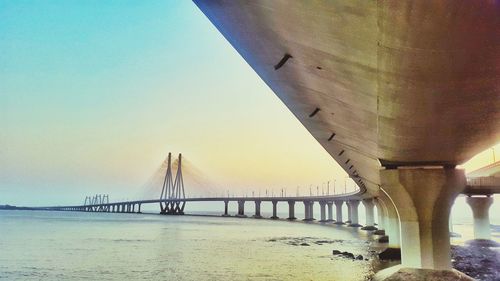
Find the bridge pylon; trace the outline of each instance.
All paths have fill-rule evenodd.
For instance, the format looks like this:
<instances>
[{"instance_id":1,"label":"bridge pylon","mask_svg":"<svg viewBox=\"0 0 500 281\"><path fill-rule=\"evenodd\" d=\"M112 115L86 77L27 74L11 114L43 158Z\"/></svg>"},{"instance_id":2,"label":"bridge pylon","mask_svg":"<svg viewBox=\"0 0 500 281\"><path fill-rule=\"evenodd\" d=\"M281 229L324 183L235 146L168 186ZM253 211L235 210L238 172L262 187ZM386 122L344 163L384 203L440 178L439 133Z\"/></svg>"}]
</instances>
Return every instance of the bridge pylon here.
<instances>
[{"instance_id":1,"label":"bridge pylon","mask_svg":"<svg viewBox=\"0 0 500 281\"><path fill-rule=\"evenodd\" d=\"M174 181L172 176L171 159L171 154L169 152L167 162L167 167L163 184L162 191L160 197L160 214L179 215L183 215L184 213L185 201L182 200L185 199L185 192L182 174L182 154L179 154L177 171L175 179Z\"/></svg>"}]
</instances>

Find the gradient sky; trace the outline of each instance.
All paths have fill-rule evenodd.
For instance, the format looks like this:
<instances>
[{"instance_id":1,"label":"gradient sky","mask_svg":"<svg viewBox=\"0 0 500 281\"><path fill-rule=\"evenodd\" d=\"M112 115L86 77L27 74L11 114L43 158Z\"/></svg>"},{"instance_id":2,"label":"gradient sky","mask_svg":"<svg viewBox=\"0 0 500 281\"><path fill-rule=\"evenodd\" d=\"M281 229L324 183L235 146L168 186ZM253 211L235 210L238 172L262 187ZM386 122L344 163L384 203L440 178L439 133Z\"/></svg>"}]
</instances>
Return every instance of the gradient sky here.
<instances>
[{"instance_id":1,"label":"gradient sky","mask_svg":"<svg viewBox=\"0 0 500 281\"><path fill-rule=\"evenodd\" d=\"M111 200L134 198L169 152L181 153L208 178L218 192L228 189L238 193L272 187L276 192L285 186L292 194L299 185L305 194L310 184L320 185L333 178L343 183L345 174L341 169L220 34L191 1L71 1L0 1L0 204L36 205L81 203L87 194L109 193ZM468 168L476 168L492 161L491 152L485 152L469 164Z\"/></svg>"}]
</instances>

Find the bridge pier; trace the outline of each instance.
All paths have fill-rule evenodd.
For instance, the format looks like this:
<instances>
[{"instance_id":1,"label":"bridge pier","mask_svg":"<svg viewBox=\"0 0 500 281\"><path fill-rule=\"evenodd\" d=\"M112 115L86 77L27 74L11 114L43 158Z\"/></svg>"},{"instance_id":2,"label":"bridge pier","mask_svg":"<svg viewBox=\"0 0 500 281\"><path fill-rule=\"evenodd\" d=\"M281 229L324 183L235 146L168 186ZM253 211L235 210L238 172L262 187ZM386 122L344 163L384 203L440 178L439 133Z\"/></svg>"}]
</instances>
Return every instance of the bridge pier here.
<instances>
[{"instance_id":1,"label":"bridge pier","mask_svg":"<svg viewBox=\"0 0 500 281\"><path fill-rule=\"evenodd\" d=\"M278 201L272 201L273 209L273 214L271 218L272 219L278 219L279 217L277 215L277 205Z\"/></svg>"},{"instance_id":2,"label":"bridge pier","mask_svg":"<svg viewBox=\"0 0 500 281\"><path fill-rule=\"evenodd\" d=\"M350 202L348 199L346 202L347 207L348 217L347 221L345 221L346 224L350 224L352 222L352 218L351 207Z\"/></svg>"},{"instance_id":3,"label":"bridge pier","mask_svg":"<svg viewBox=\"0 0 500 281\"><path fill-rule=\"evenodd\" d=\"M380 202L380 198L374 198L374 202L375 206L377 209L377 217L378 231L375 232L375 234L381 235L385 234L385 230L386 224L385 222L386 218L386 210L383 210L382 203Z\"/></svg>"},{"instance_id":4,"label":"bridge pier","mask_svg":"<svg viewBox=\"0 0 500 281\"><path fill-rule=\"evenodd\" d=\"M395 272L402 268L431 269L441 271L447 271L451 270L450 242L448 226L449 215L454 199L465 187L466 183L464 171L452 168L438 168L434 169L426 168L407 168L403 169L390 169L379 171L382 185L382 193L386 192L396 209L400 219L401 239L401 266L386 269L379 272L380 276ZM399 276L400 272L394 275Z\"/></svg>"},{"instance_id":5,"label":"bridge pier","mask_svg":"<svg viewBox=\"0 0 500 281\"><path fill-rule=\"evenodd\" d=\"M346 224L343 221L342 210L342 206L344 202L345 201L339 200L335 200L334 203L336 207L336 220L335 224L339 225Z\"/></svg>"},{"instance_id":6,"label":"bridge pier","mask_svg":"<svg viewBox=\"0 0 500 281\"><path fill-rule=\"evenodd\" d=\"M489 215L489 209L493 202L493 197L488 196L480 197L474 197L468 196L466 199L467 204L471 207L473 213L474 223L474 239L478 239L491 240L491 233Z\"/></svg>"},{"instance_id":7,"label":"bridge pier","mask_svg":"<svg viewBox=\"0 0 500 281\"><path fill-rule=\"evenodd\" d=\"M226 200L224 202L225 205L224 210L224 214L222 216L228 217L229 216L228 211L228 206L229 202L230 201Z\"/></svg>"},{"instance_id":8,"label":"bridge pier","mask_svg":"<svg viewBox=\"0 0 500 281\"><path fill-rule=\"evenodd\" d=\"M141 211L141 207L142 203L138 203L138 209L137 213L143 213Z\"/></svg>"},{"instance_id":9,"label":"bridge pier","mask_svg":"<svg viewBox=\"0 0 500 281\"><path fill-rule=\"evenodd\" d=\"M310 220L315 220L314 215L314 201L310 201L309 204L309 208Z\"/></svg>"},{"instance_id":10,"label":"bridge pier","mask_svg":"<svg viewBox=\"0 0 500 281\"><path fill-rule=\"evenodd\" d=\"M380 202L383 208L385 216L385 224L386 228L385 234L388 238L388 248L394 251L400 251L401 245L401 239L400 224L399 217L394 204L387 194L385 192L381 191L379 195Z\"/></svg>"},{"instance_id":11,"label":"bridge pier","mask_svg":"<svg viewBox=\"0 0 500 281\"><path fill-rule=\"evenodd\" d=\"M309 214L310 210L309 208L308 201L303 201L304 207L304 219L302 220L306 221L309 220L310 215Z\"/></svg>"},{"instance_id":12,"label":"bridge pier","mask_svg":"<svg viewBox=\"0 0 500 281\"><path fill-rule=\"evenodd\" d=\"M305 217L304 221L310 221L314 220L314 216L313 207L314 201L304 201Z\"/></svg>"},{"instance_id":13,"label":"bridge pier","mask_svg":"<svg viewBox=\"0 0 500 281\"><path fill-rule=\"evenodd\" d=\"M372 198L368 198L370 199L363 199L363 204L365 207L366 219L365 226L360 229L364 230L368 230L370 231L374 230L378 230L377 229L374 225L374 199Z\"/></svg>"},{"instance_id":14,"label":"bridge pier","mask_svg":"<svg viewBox=\"0 0 500 281\"><path fill-rule=\"evenodd\" d=\"M132 206L131 211L133 214L135 211L135 205L137 204L133 203L130 205Z\"/></svg>"},{"instance_id":15,"label":"bridge pier","mask_svg":"<svg viewBox=\"0 0 500 281\"><path fill-rule=\"evenodd\" d=\"M320 209L320 222L326 222L326 202L323 201L319 201Z\"/></svg>"},{"instance_id":16,"label":"bridge pier","mask_svg":"<svg viewBox=\"0 0 500 281\"><path fill-rule=\"evenodd\" d=\"M261 201L257 200L255 202L255 213L253 217L256 218L262 218L261 213Z\"/></svg>"},{"instance_id":17,"label":"bridge pier","mask_svg":"<svg viewBox=\"0 0 500 281\"><path fill-rule=\"evenodd\" d=\"M334 221L333 218L333 202L329 201L331 202L327 202L328 212L328 217L327 221L329 222L333 222Z\"/></svg>"},{"instance_id":18,"label":"bridge pier","mask_svg":"<svg viewBox=\"0 0 500 281\"><path fill-rule=\"evenodd\" d=\"M289 202L288 200L289 210L289 215L287 219L290 220L296 220L294 209L295 205L295 201L290 200Z\"/></svg>"},{"instance_id":19,"label":"bridge pier","mask_svg":"<svg viewBox=\"0 0 500 281\"><path fill-rule=\"evenodd\" d=\"M351 223L347 226L352 227L360 227L358 215L358 207L360 203L360 200L350 200L349 203L350 208L349 208L351 211L351 220L350 218Z\"/></svg>"},{"instance_id":20,"label":"bridge pier","mask_svg":"<svg viewBox=\"0 0 500 281\"><path fill-rule=\"evenodd\" d=\"M240 217L246 217L244 218L248 217L244 214L244 206L245 202L244 200L240 200L239 202L238 200L238 214L235 216Z\"/></svg>"}]
</instances>

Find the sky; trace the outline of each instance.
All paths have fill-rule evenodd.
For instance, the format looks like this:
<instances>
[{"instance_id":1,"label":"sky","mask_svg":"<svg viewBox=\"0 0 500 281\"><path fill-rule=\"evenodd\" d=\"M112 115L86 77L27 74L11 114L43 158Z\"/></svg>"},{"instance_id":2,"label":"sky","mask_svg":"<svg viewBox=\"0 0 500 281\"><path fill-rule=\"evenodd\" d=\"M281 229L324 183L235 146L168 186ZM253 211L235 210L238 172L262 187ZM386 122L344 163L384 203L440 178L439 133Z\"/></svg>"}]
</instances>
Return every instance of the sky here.
<instances>
[{"instance_id":1,"label":"sky","mask_svg":"<svg viewBox=\"0 0 500 281\"><path fill-rule=\"evenodd\" d=\"M236 193L266 188L280 190L285 187L296 189L298 185L321 184L335 178L344 181L345 174L191 1L77 1L0 1L0 162L0 202L22 205L69 203L83 201L86 195L108 192L115 199L134 198L170 151L176 155L180 152L220 190L230 189Z\"/></svg>"},{"instance_id":2,"label":"sky","mask_svg":"<svg viewBox=\"0 0 500 281\"><path fill-rule=\"evenodd\" d=\"M183 155L211 192L242 194L267 190L279 193L283 187L289 192L308 193L310 185L324 188L327 181L344 183L346 174L325 151L191 1L100 1L86 0L0 1L0 204L33 205L71 204L83 202L87 194L108 193L111 200L131 199L141 195L145 185L170 152ZM465 166L470 170L491 162L492 153L487 151Z\"/></svg>"}]
</instances>

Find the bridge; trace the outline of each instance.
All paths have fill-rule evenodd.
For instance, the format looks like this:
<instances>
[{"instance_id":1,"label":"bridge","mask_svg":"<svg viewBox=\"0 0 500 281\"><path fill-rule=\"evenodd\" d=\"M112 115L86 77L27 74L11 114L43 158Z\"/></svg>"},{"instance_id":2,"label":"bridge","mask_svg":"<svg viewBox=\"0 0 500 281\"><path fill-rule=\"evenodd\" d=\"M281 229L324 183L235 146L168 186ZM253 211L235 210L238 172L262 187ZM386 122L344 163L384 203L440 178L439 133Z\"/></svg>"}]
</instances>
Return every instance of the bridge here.
<instances>
[{"instance_id":1,"label":"bridge","mask_svg":"<svg viewBox=\"0 0 500 281\"><path fill-rule=\"evenodd\" d=\"M103 212L114 213L141 213L142 204L154 204L159 206L159 213L165 215L182 215L187 202L219 202L224 203L224 210L221 216L229 216L229 202L236 202L238 206L236 217L246 218L245 204L251 202L255 205L253 218L262 218L261 211L261 203L267 202L272 204L272 214L271 219L278 219L278 203L289 205L287 220L296 220L295 204L300 203L304 205L304 221L310 221L315 220L313 204L319 204L320 210L319 222L328 223L328 222L351 227L360 227L364 230L373 231L377 234L386 236L380 241L389 240L388 247L397 249L401 247L399 238L401 234L398 228L399 222L394 219L378 197L366 198L359 190L352 192L332 195L302 196L280 196L200 197L186 198L182 173L182 155L179 153L176 176L174 181L172 175L172 156L169 152L161 193L158 199L109 202L109 195L103 195L87 196L83 205L39 207L38 210L59 211ZM471 206L474 216L474 227L475 239L491 239L491 234L488 211L493 201L492 194L500 193L500 161L469 173L468 185L463 191L463 195L468 196L466 202ZM360 224L358 210L360 203L365 206L365 222L364 226ZM343 204L347 205L347 218L343 212ZM376 206L378 218L374 217L374 210Z\"/></svg>"}]
</instances>

